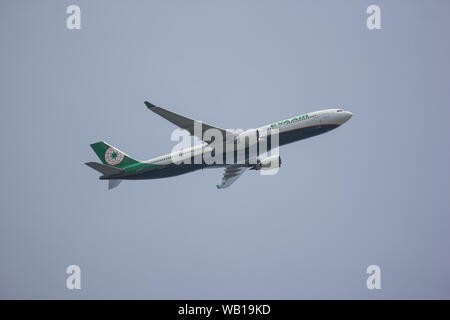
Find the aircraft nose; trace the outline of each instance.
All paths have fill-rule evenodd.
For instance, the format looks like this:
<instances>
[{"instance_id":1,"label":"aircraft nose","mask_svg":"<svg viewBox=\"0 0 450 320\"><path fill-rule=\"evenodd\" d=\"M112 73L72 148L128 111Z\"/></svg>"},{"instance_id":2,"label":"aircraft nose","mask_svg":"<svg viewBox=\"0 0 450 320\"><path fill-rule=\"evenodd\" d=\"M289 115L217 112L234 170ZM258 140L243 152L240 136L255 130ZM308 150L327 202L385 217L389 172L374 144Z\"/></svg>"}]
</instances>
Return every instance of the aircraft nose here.
<instances>
[{"instance_id":1,"label":"aircraft nose","mask_svg":"<svg viewBox=\"0 0 450 320\"><path fill-rule=\"evenodd\" d=\"M338 123L342 125L343 124L349 120L352 116L352 113L348 111L341 110L339 111L338 112Z\"/></svg>"},{"instance_id":2,"label":"aircraft nose","mask_svg":"<svg viewBox=\"0 0 450 320\"><path fill-rule=\"evenodd\" d=\"M346 111L344 113L344 122L348 121L352 116L354 114L350 113L352 112Z\"/></svg>"}]
</instances>

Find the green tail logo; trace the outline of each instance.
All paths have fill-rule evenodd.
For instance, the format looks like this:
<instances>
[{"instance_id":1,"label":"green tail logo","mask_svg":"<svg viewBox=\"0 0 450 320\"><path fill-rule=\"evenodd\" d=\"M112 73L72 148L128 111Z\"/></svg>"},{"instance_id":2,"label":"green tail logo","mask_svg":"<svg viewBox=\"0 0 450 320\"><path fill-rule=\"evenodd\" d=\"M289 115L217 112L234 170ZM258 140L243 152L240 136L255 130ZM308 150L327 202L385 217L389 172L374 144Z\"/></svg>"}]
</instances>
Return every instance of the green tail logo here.
<instances>
[{"instance_id":1,"label":"green tail logo","mask_svg":"<svg viewBox=\"0 0 450 320\"><path fill-rule=\"evenodd\" d=\"M103 162L101 163L120 168L124 168L133 164L139 163L138 161L130 157L116 148L102 141L101 142L97 142L90 145L99 158Z\"/></svg>"}]
</instances>

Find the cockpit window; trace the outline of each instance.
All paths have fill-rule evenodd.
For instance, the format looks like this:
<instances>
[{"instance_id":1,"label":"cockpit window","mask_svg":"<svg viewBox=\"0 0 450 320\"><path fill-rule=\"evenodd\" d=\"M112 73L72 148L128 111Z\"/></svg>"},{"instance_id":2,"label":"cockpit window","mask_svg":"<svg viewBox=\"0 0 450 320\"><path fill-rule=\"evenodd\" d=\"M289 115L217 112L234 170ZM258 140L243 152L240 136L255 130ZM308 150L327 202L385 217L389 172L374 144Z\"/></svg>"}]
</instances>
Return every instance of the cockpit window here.
<instances>
[{"instance_id":1,"label":"cockpit window","mask_svg":"<svg viewBox=\"0 0 450 320\"><path fill-rule=\"evenodd\" d=\"M343 110L342 109L338 109L337 112L342 112Z\"/></svg>"}]
</instances>

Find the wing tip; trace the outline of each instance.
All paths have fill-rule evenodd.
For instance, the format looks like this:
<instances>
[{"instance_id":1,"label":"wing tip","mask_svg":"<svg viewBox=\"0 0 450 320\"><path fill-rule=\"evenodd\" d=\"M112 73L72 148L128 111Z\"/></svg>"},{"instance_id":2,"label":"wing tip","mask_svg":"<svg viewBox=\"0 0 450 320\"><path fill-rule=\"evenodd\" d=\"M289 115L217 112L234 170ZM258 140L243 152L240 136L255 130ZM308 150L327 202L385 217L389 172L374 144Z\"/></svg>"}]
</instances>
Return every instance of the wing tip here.
<instances>
[{"instance_id":1,"label":"wing tip","mask_svg":"<svg viewBox=\"0 0 450 320\"><path fill-rule=\"evenodd\" d=\"M147 108L151 109L157 107L151 103L147 101L144 101L144 103L147 107Z\"/></svg>"},{"instance_id":2,"label":"wing tip","mask_svg":"<svg viewBox=\"0 0 450 320\"><path fill-rule=\"evenodd\" d=\"M220 185L216 185L217 190L218 189L221 189L221 186Z\"/></svg>"}]
</instances>

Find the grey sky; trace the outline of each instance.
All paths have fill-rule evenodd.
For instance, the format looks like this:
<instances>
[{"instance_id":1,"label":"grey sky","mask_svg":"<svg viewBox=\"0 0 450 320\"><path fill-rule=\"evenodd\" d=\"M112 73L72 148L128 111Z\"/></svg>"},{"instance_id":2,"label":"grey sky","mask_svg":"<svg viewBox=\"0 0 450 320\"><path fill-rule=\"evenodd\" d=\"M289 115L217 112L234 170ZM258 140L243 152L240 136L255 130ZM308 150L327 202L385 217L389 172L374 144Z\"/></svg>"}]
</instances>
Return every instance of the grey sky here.
<instances>
[{"instance_id":1,"label":"grey sky","mask_svg":"<svg viewBox=\"0 0 450 320\"><path fill-rule=\"evenodd\" d=\"M1 1L0 52L1 147L4 155L1 178L0 227L0 298L144 298L149 299L220 298L254 299L351 298L450 298L450 170L449 125L450 41L448 35L449 1L308 1ZM169 152L175 143L169 140L173 125L144 108L144 99L174 111L225 128L250 128L318 109L342 107L355 113L351 121L330 133L280 148L283 165L276 176L262 176L250 170L228 190L215 190L223 170L206 170L163 180L125 181L112 192L84 162L98 160L88 144L102 140L141 160ZM70 291L65 288L65 268L72 263L82 267L82 291ZM67 6L75 3L82 8L82 29L70 31L65 26ZM382 30L369 31L366 27L366 7L373 3L381 6ZM382 267L382 290L366 289L366 268L373 263Z\"/></svg>"}]
</instances>

